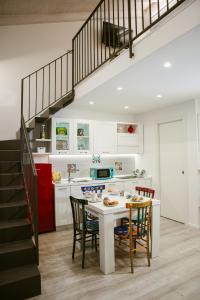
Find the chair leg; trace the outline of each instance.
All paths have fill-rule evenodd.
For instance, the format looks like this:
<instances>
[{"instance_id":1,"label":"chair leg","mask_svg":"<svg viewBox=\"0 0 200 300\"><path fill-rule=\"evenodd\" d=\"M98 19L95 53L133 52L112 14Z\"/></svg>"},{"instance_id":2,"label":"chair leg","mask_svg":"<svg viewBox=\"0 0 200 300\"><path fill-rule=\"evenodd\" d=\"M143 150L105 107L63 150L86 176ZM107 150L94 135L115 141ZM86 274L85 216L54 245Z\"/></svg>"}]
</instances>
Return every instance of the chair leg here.
<instances>
[{"instance_id":1,"label":"chair leg","mask_svg":"<svg viewBox=\"0 0 200 300\"><path fill-rule=\"evenodd\" d=\"M82 268L84 268L85 256L85 233L83 233L82 236Z\"/></svg>"},{"instance_id":2,"label":"chair leg","mask_svg":"<svg viewBox=\"0 0 200 300\"><path fill-rule=\"evenodd\" d=\"M94 242L94 235L92 233L92 248L93 250Z\"/></svg>"},{"instance_id":3,"label":"chair leg","mask_svg":"<svg viewBox=\"0 0 200 300\"><path fill-rule=\"evenodd\" d=\"M147 237L147 254L148 266L150 266L150 259L151 255L150 251L149 247L150 249L149 244L149 234Z\"/></svg>"},{"instance_id":4,"label":"chair leg","mask_svg":"<svg viewBox=\"0 0 200 300\"><path fill-rule=\"evenodd\" d=\"M133 240L134 249L134 253L136 253L136 239Z\"/></svg>"},{"instance_id":5,"label":"chair leg","mask_svg":"<svg viewBox=\"0 0 200 300\"><path fill-rule=\"evenodd\" d=\"M133 252L130 248L130 255L131 269L131 273L134 273L133 262Z\"/></svg>"},{"instance_id":6,"label":"chair leg","mask_svg":"<svg viewBox=\"0 0 200 300\"><path fill-rule=\"evenodd\" d=\"M97 253L97 235L96 234L94 235L95 239L95 249Z\"/></svg>"},{"instance_id":7,"label":"chair leg","mask_svg":"<svg viewBox=\"0 0 200 300\"><path fill-rule=\"evenodd\" d=\"M73 245L72 258L74 260L75 253L76 243L76 235L74 235L73 240Z\"/></svg>"}]
</instances>

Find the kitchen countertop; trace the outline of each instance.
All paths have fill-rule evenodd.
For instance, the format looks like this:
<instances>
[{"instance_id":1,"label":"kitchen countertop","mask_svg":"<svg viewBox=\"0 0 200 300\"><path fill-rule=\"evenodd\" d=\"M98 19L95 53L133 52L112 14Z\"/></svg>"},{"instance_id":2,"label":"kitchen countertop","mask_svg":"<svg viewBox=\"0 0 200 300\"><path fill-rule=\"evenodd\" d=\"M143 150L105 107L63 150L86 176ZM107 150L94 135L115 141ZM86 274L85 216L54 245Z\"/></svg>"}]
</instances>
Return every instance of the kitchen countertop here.
<instances>
[{"instance_id":1,"label":"kitchen countertop","mask_svg":"<svg viewBox=\"0 0 200 300\"><path fill-rule=\"evenodd\" d=\"M120 178L115 178L115 177L111 179L93 180L89 177L88 177L86 181L82 181L72 182L74 181L68 182L68 180L66 179L62 179L60 183L54 183L56 187L57 186L76 186L89 185L109 183L122 182L138 180L152 179L151 178L150 176L146 176L148 177L144 177L128 178L124 179ZM76 178L74 179L78 180L80 179Z\"/></svg>"}]
</instances>

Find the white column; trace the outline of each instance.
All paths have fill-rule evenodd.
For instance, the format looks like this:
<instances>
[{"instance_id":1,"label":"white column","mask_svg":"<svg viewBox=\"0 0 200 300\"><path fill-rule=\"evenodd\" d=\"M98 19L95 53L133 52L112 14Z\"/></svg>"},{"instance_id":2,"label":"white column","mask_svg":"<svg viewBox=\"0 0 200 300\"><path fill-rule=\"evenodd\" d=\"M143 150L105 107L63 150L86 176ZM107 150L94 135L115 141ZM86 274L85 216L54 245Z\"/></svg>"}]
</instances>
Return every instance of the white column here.
<instances>
[{"instance_id":1,"label":"white column","mask_svg":"<svg viewBox=\"0 0 200 300\"><path fill-rule=\"evenodd\" d=\"M108 274L114 272L115 272L115 259L114 238L114 219L113 214L108 214L104 215L100 214L99 217L99 229L100 249L100 269L104 274Z\"/></svg>"},{"instance_id":2,"label":"white column","mask_svg":"<svg viewBox=\"0 0 200 300\"><path fill-rule=\"evenodd\" d=\"M151 250L152 258L159 256L159 248L160 230L160 205L157 204L152 206L152 239Z\"/></svg>"}]
</instances>

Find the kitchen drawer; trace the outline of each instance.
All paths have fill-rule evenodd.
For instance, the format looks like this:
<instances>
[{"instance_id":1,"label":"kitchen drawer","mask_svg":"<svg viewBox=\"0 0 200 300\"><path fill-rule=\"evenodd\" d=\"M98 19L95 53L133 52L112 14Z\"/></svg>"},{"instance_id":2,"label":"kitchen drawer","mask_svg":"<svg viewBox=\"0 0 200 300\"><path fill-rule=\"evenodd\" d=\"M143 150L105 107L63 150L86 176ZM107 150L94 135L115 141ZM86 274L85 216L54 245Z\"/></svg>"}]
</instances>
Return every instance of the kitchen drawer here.
<instances>
[{"instance_id":1,"label":"kitchen drawer","mask_svg":"<svg viewBox=\"0 0 200 300\"><path fill-rule=\"evenodd\" d=\"M56 227L58 226L71 224L73 223L72 219L72 215L70 199L70 187L68 186L59 186L55 187L55 211Z\"/></svg>"}]
</instances>

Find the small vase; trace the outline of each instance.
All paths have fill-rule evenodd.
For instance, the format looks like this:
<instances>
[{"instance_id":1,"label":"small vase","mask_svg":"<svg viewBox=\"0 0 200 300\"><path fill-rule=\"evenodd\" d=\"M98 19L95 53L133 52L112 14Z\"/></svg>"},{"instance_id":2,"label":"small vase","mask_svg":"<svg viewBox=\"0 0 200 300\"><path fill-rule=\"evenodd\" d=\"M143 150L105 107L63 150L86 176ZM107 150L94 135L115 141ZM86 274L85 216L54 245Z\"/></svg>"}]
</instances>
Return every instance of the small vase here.
<instances>
[{"instance_id":1,"label":"small vase","mask_svg":"<svg viewBox=\"0 0 200 300\"><path fill-rule=\"evenodd\" d=\"M41 139L45 139L46 137L45 131L46 127L43 123L41 126Z\"/></svg>"}]
</instances>

